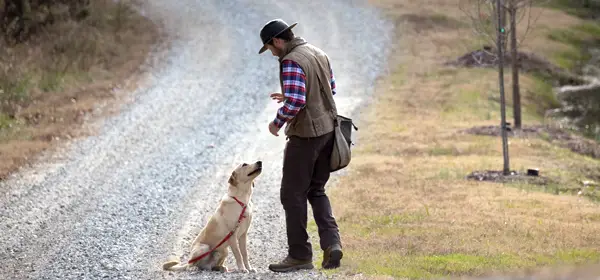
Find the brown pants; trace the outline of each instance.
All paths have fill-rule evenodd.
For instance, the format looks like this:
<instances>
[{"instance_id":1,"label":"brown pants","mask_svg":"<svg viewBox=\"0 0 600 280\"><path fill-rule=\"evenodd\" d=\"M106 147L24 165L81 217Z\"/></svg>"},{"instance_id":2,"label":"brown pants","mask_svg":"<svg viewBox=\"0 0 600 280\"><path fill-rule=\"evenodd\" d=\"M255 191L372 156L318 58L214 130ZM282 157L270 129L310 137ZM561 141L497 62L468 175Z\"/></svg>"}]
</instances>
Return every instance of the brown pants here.
<instances>
[{"instance_id":1,"label":"brown pants","mask_svg":"<svg viewBox=\"0 0 600 280\"><path fill-rule=\"evenodd\" d=\"M321 136L312 138L302 138L295 136L290 136L284 151L283 174L280 195L286 217L286 222L288 246L288 253L292 258L300 260L312 260L312 249L306 229L307 225L307 200L311 204L320 239L320 245L323 250L335 243L341 244L339 234L338 226L332 212L330 202L325 192L325 185L330 176L329 164L333 143L333 132Z\"/></svg>"}]
</instances>

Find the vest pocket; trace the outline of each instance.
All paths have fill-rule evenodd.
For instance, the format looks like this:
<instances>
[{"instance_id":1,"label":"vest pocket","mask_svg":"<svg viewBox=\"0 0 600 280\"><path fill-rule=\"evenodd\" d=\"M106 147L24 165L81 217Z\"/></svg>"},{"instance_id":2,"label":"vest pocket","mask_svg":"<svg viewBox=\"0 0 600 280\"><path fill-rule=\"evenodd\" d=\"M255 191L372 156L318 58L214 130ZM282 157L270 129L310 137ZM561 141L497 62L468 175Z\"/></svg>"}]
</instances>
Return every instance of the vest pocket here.
<instances>
[{"instance_id":1,"label":"vest pocket","mask_svg":"<svg viewBox=\"0 0 600 280\"><path fill-rule=\"evenodd\" d=\"M315 134L318 134L322 128L322 125L314 120L312 120L313 129Z\"/></svg>"},{"instance_id":2,"label":"vest pocket","mask_svg":"<svg viewBox=\"0 0 600 280\"><path fill-rule=\"evenodd\" d=\"M334 122L328 114L322 114L321 116L311 121L312 123L313 129L315 134L320 135L329 132L333 129L333 124Z\"/></svg>"}]
</instances>

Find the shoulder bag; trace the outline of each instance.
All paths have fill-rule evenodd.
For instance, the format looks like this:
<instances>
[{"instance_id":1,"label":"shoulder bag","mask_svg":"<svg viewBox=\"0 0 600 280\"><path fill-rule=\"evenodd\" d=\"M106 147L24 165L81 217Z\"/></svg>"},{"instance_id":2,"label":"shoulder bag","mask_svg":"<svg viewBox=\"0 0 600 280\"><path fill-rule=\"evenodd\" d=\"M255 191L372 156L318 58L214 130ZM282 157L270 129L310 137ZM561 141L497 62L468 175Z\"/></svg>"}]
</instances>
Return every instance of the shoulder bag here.
<instances>
[{"instance_id":1,"label":"shoulder bag","mask_svg":"<svg viewBox=\"0 0 600 280\"><path fill-rule=\"evenodd\" d=\"M340 115L338 115L333 95L325 93L323 85L319 78L320 91L326 101L331 112L334 117L334 134L333 136L334 140L330 163L330 172L334 172L342 169L348 166L351 160L351 147L353 144L351 137L352 129L359 130L354 124L351 118Z\"/></svg>"}]
</instances>

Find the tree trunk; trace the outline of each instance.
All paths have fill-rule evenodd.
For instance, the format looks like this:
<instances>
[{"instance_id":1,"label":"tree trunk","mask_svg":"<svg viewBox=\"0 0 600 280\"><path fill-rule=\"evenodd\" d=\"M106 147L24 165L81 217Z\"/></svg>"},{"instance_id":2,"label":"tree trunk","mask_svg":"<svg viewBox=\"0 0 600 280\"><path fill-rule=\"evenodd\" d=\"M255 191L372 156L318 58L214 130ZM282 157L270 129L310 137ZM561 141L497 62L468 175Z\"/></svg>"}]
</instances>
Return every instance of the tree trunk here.
<instances>
[{"instance_id":1,"label":"tree trunk","mask_svg":"<svg viewBox=\"0 0 600 280\"><path fill-rule=\"evenodd\" d=\"M501 29L502 27L505 31L506 30L507 24L507 9L503 8L501 10L501 18L500 16L501 22ZM514 0L500 0L501 7L502 5L504 8L507 1L511 1L512 2ZM508 41L506 40L503 41L503 47L505 51L507 49Z\"/></svg>"},{"instance_id":2,"label":"tree trunk","mask_svg":"<svg viewBox=\"0 0 600 280\"><path fill-rule=\"evenodd\" d=\"M513 105L514 125L515 129L521 129L522 124L521 113L520 91L519 78L518 46L517 45L516 15L517 9L515 4L515 0L509 0L510 2L509 14L510 18L510 26L511 47L512 75L513 97Z\"/></svg>"},{"instance_id":3,"label":"tree trunk","mask_svg":"<svg viewBox=\"0 0 600 280\"><path fill-rule=\"evenodd\" d=\"M501 31L502 25L502 16L501 14L503 9L501 5L501 0L496 0L497 26L496 24L497 44L498 57L499 83L499 87L501 102L501 131L504 163L503 168L503 174L508 176L510 172L509 165L509 160L508 151L506 121L505 106L504 83L504 73L503 69L504 63L504 59L503 42L505 34Z\"/></svg>"},{"instance_id":4,"label":"tree trunk","mask_svg":"<svg viewBox=\"0 0 600 280\"><path fill-rule=\"evenodd\" d=\"M497 4L495 0L489 2L492 7L492 14L493 12L492 18L493 22L492 26L499 26L500 29L504 29L506 33L507 21L507 9L503 8L504 7L506 2L511 0L499 0L500 2L500 6L502 7L498 13L497 10ZM503 43L503 47L505 51L507 48L508 41L504 39Z\"/></svg>"}]
</instances>

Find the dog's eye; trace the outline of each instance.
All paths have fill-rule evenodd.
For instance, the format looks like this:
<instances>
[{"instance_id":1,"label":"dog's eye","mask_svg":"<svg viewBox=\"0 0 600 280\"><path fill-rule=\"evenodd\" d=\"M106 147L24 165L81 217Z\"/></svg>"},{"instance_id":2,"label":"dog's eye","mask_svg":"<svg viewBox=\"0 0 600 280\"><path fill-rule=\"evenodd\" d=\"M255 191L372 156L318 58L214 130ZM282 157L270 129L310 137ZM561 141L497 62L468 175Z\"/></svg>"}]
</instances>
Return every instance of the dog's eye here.
<instances>
[{"instance_id":1,"label":"dog's eye","mask_svg":"<svg viewBox=\"0 0 600 280\"><path fill-rule=\"evenodd\" d=\"M242 166L243 167L247 166L249 164L243 163Z\"/></svg>"}]
</instances>

